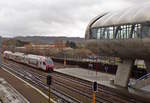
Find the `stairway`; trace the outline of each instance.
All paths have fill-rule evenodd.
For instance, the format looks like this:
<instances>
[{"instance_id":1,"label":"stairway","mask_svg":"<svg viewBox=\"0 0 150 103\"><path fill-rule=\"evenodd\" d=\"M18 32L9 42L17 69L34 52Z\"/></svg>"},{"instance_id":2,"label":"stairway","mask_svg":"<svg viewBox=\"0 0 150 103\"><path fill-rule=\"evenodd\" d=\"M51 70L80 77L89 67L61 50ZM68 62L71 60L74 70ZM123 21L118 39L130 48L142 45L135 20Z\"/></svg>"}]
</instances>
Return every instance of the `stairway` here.
<instances>
[{"instance_id":1,"label":"stairway","mask_svg":"<svg viewBox=\"0 0 150 103\"><path fill-rule=\"evenodd\" d=\"M150 92L150 73L147 74L138 79L133 83L130 83L129 86L133 88L146 91Z\"/></svg>"}]
</instances>

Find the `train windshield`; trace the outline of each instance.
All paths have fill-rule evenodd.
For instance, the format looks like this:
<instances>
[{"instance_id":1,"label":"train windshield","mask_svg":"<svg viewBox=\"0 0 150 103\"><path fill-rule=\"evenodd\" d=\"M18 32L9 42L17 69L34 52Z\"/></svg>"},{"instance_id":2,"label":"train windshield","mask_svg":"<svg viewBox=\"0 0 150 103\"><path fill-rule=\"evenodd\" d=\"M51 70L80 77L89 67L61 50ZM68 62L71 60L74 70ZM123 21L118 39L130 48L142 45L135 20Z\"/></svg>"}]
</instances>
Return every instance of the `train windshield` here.
<instances>
[{"instance_id":1,"label":"train windshield","mask_svg":"<svg viewBox=\"0 0 150 103\"><path fill-rule=\"evenodd\" d=\"M53 64L53 63L52 59L48 58L46 62L48 64Z\"/></svg>"}]
</instances>

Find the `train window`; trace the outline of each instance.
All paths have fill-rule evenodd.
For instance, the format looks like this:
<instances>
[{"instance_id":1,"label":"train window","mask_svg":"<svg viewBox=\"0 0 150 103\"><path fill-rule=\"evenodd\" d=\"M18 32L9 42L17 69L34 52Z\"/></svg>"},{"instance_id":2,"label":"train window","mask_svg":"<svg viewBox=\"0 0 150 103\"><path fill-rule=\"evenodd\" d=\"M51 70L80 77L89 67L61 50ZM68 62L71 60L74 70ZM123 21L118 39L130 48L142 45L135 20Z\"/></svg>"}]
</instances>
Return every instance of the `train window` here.
<instances>
[{"instance_id":1,"label":"train window","mask_svg":"<svg viewBox=\"0 0 150 103\"><path fill-rule=\"evenodd\" d=\"M44 63L43 61L43 65L46 65L45 61Z\"/></svg>"},{"instance_id":2,"label":"train window","mask_svg":"<svg viewBox=\"0 0 150 103\"><path fill-rule=\"evenodd\" d=\"M53 64L53 63L52 59L48 58L50 59L47 59L46 63L49 64Z\"/></svg>"}]
</instances>

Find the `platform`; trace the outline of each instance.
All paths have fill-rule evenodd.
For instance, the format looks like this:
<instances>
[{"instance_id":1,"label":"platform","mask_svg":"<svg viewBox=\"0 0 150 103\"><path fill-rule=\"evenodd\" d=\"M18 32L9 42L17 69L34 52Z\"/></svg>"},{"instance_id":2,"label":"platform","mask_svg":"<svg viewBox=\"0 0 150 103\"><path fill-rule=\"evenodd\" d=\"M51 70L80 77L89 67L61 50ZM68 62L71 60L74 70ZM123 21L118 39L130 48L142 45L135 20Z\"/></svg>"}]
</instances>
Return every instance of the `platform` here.
<instances>
[{"instance_id":1,"label":"platform","mask_svg":"<svg viewBox=\"0 0 150 103\"><path fill-rule=\"evenodd\" d=\"M0 68L0 77L4 78L14 89L15 87L16 92L17 91L31 103L48 103L48 99L46 98L37 91L30 86L14 76L6 71ZM19 103L25 103L23 102L18 102ZM12 103L16 103L16 102L12 102Z\"/></svg>"},{"instance_id":2,"label":"platform","mask_svg":"<svg viewBox=\"0 0 150 103\"><path fill-rule=\"evenodd\" d=\"M96 73L96 71L84 69L82 68L63 68L59 69L55 69L56 72L64 73L65 74L79 78L90 81L94 82L92 81L96 81L101 84L109 84L110 80L114 79L115 77L116 76L107 73L103 73L99 72Z\"/></svg>"},{"instance_id":3,"label":"platform","mask_svg":"<svg viewBox=\"0 0 150 103\"><path fill-rule=\"evenodd\" d=\"M29 103L29 101L25 98L8 83L2 78L0 78L0 100L4 103Z\"/></svg>"}]
</instances>

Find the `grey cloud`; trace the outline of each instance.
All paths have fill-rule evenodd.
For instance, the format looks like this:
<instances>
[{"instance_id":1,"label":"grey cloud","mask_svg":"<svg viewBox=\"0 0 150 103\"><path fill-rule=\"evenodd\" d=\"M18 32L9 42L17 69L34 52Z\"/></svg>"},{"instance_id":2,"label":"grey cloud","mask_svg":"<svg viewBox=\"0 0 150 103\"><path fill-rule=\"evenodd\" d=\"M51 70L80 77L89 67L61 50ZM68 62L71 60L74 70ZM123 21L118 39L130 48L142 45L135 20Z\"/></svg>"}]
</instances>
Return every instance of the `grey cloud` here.
<instances>
[{"instance_id":1,"label":"grey cloud","mask_svg":"<svg viewBox=\"0 0 150 103\"><path fill-rule=\"evenodd\" d=\"M36 35L57 36L77 36L84 37L84 32L87 25L92 18L100 13L107 11L114 10L118 9L120 4L122 3L122 5L129 6L137 1L133 0L129 1L123 0L113 0L54 0L4 0L0 2L0 34L4 36L19 36L24 35L22 36L31 35ZM118 8L116 8L116 5L118 5Z\"/></svg>"}]
</instances>

